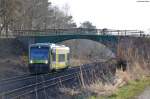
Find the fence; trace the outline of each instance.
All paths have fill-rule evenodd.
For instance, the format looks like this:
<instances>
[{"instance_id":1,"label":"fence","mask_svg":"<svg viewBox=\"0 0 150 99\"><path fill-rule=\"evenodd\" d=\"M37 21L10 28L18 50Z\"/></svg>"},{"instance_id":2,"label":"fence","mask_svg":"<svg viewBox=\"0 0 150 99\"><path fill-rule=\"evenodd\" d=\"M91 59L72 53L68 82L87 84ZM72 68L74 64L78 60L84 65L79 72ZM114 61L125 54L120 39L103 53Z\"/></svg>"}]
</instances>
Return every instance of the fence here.
<instances>
[{"instance_id":1,"label":"fence","mask_svg":"<svg viewBox=\"0 0 150 99\"><path fill-rule=\"evenodd\" d=\"M37 30L14 30L6 34L7 33L1 33L0 37L11 37L26 36L52 36L67 35L109 35L124 36L148 36L143 34L145 33L143 31L135 30L113 30L97 29L91 29L79 28L75 28L73 29L53 29Z\"/></svg>"}]
</instances>

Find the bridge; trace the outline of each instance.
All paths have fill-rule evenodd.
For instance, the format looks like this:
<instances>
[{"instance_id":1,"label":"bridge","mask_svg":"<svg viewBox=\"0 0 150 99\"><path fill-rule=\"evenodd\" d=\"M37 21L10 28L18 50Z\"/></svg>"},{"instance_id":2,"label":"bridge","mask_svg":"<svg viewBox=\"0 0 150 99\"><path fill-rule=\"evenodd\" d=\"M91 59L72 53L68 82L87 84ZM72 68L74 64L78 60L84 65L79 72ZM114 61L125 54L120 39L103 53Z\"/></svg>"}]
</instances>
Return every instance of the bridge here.
<instances>
[{"instance_id":1,"label":"bridge","mask_svg":"<svg viewBox=\"0 0 150 99\"><path fill-rule=\"evenodd\" d=\"M57 93L58 87L63 87L63 85L73 88L78 87L84 86L84 84L89 84L93 81L99 79L105 82L111 82L114 80L112 79L109 80L110 77L114 79L113 75L114 77L116 70L116 66L112 64L112 65L105 63L100 63L102 62L98 63L86 64L79 67L73 68L69 68L68 70L56 73L37 75L26 75L14 78L4 80L0 82L0 99L19 99L23 98L30 97L33 99L47 99L49 98L46 98ZM115 53L118 46L118 44L122 43L125 48L130 47L129 45L130 41L134 41L135 43L134 44L138 46L138 43L142 49L142 51L144 51L150 53L149 51L145 51L146 47L144 46L149 46L149 45L145 45L147 41L146 41L148 36L145 36L142 31L134 30L108 30L106 31L98 29L67 29L69 30L62 29L54 30L56 29L52 30L17 30L13 31L13 35L7 35L16 39L25 45L27 45L31 43L42 42L47 42L58 43L66 40L77 39L87 39L91 40L96 41L105 45L111 49L112 49ZM150 40L148 38L148 44L149 44ZM141 47L143 44L144 47ZM92 76L95 75L94 77Z\"/></svg>"},{"instance_id":2,"label":"bridge","mask_svg":"<svg viewBox=\"0 0 150 99\"><path fill-rule=\"evenodd\" d=\"M129 42L129 39L136 39L145 37L144 33L143 31L135 30L113 30L95 29L89 29L78 28L74 29L57 29L39 30L14 30L13 32L13 36L14 36L26 46L27 46L32 43L41 43L46 42L53 43L57 43L68 40L75 39L87 39L98 42L105 45L107 47L113 52L116 53L117 51L117 47L118 45L122 40L128 44L127 42ZM127 41L124 41L125 40Z\"/></svg>"}]
</instances>

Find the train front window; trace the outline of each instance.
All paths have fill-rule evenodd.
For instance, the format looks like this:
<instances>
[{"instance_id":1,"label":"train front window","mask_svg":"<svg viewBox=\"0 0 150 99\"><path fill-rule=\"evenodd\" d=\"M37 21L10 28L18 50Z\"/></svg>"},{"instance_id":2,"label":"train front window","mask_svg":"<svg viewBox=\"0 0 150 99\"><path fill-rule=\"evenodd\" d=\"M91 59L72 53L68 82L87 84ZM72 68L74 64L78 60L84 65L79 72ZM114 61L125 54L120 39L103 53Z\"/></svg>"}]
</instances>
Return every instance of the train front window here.
<instances>
[{"instance_id":1,"label":"train front window","mask_svg":"<svg viewBox=\"0 0 150 99\"><path fill-rule=\"evenodd\" d=\"M49 54L49 48L47 47L31 47L30 50L30 59L33 60L48 60Z\"/></svg>"},{"instance_id":2,"label":"train front window","mask_svg":"<svg viewBox=\"0 0 150 99\"><path fill-rule=\"evenodd\" d=\"M59 62L64 62L65 60L65 54L59 54Z\"/></svg>"}]
</instances>

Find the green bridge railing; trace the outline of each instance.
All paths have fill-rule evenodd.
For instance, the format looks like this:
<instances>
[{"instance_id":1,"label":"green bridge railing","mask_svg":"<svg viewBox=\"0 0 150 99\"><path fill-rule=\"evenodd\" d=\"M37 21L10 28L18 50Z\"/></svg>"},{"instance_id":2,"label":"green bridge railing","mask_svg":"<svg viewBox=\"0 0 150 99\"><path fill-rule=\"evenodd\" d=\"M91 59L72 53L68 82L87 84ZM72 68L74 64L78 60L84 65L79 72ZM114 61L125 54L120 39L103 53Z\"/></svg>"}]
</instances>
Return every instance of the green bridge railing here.
<instances>
[{"instance_id":1,"label":"green bridge railing","mask_svg":"<svg viewBox=\"0 0 150 99\"><path fill-rule=\"evenodd\" d=\"M12 36L16 37L17 35L17 37L20 36L52 36L67 35L109 35L124 36L143 36L144 34L144 32L139 30L118 30L102 29L91 29L79 28L76 28L72 29L51 29L35 30L14 30L7 34L3 34L3 35L1 33L1 36Z\"/></svg>"}]
</instances>

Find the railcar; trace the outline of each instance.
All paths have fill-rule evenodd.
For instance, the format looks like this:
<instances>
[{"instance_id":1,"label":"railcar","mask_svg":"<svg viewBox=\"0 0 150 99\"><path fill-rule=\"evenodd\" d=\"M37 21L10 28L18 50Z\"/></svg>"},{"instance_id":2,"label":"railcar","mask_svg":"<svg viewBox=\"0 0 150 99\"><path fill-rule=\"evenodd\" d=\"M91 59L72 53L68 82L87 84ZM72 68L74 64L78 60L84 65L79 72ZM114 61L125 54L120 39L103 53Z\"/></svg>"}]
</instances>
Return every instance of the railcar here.
<instances>
[{"instance_id":1,"label":"railcar","mask_svg":"<svg viewBox=\"0 0 150 99\"><path fill-rule=\"evenodd\" d=\"M48 43L37 43L35 44L31 44L29 47L29 71L33 74L43 73L47 73L53 70L57 70L64 69L69 67L69 58L70 48L65 46L66 45L59 45Z\"/></svg>"}]
</instances>

